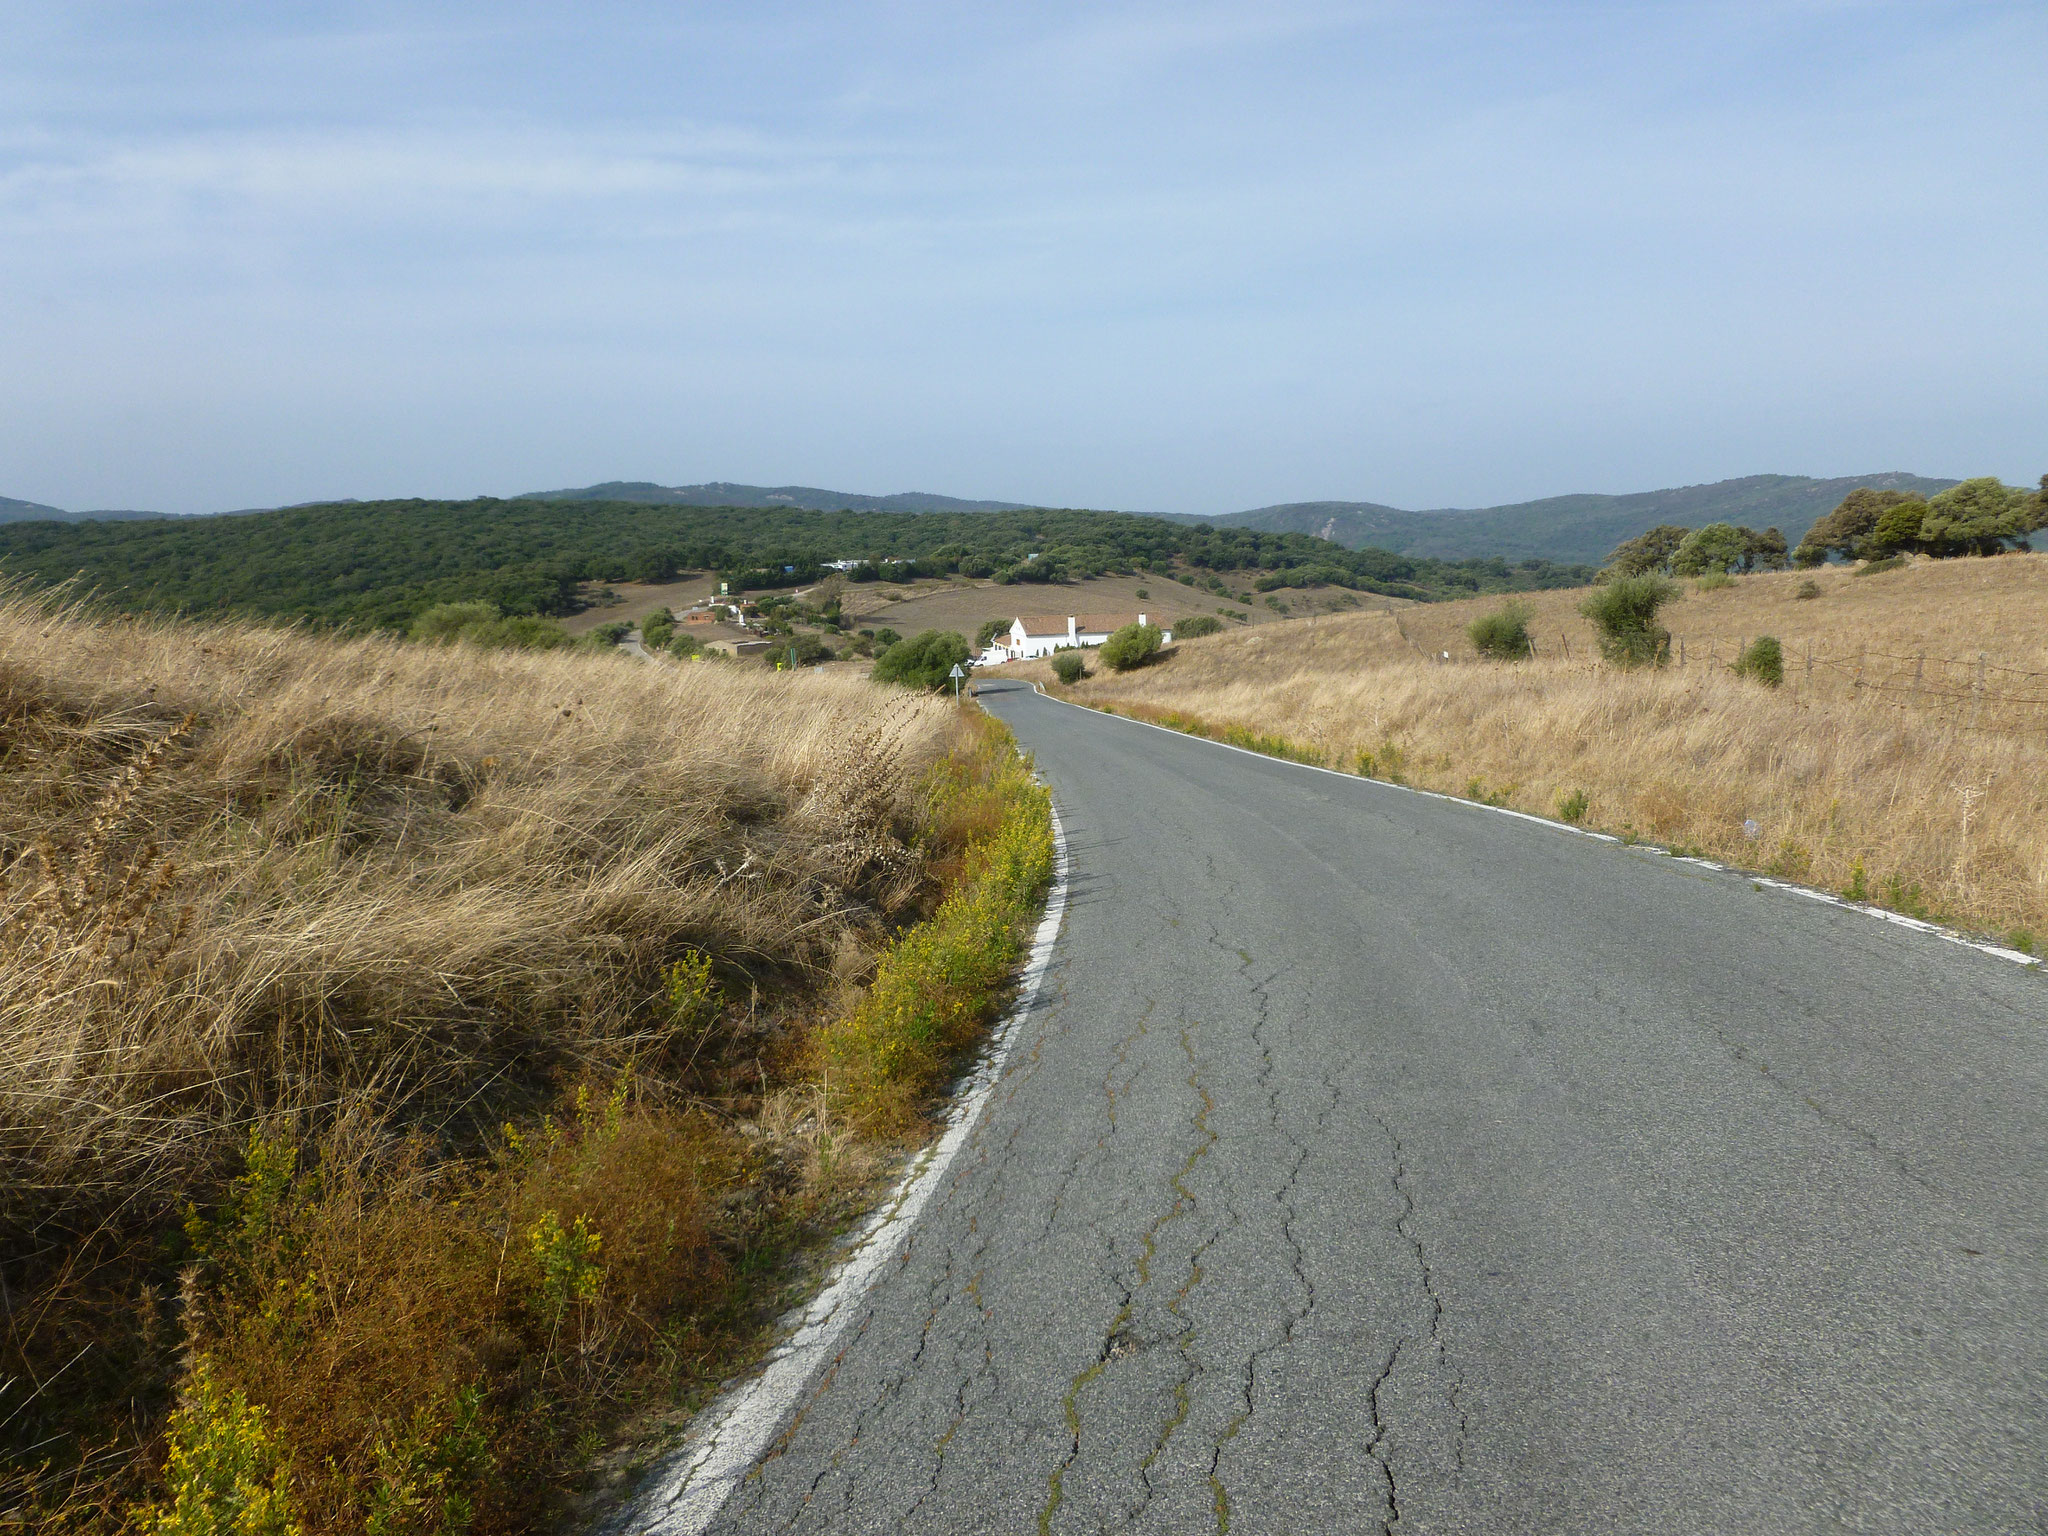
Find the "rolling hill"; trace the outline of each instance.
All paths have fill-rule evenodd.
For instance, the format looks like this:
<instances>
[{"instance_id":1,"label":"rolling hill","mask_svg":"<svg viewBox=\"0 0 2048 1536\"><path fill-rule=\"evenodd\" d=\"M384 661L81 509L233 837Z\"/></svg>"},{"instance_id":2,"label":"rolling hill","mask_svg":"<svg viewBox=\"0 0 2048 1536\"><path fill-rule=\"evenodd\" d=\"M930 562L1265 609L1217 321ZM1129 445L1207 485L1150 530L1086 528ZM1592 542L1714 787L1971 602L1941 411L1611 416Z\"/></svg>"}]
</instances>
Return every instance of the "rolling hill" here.
<instances>
[{"instance_id":1,"label":"rolling hill","mask_svg":"<svg viewBox=\"0 0 2048 1536\"><path fill-rule=\"evenodd\" d=\"M1958 482L1896 471L1825 479L1785 475L1758 475L1707 484L1620 495L1575 494L1489 508L1412 511L1373 503L1328 501L1281 504L1210 518L1179 518L1271 532L1304 532L1352 548L1372 546L1407 555L1454 559L1478 556L1599 563L1621 542L1661 523L1695 527L1718 520L1779 529L1794 545L1809 526L1858 486L1912 490L1929 496Z\"/></svg>"},{"instance_id":2,"label":"rolling hill","mask_svg":"<svg viewBox=\"0 0 2048 1536\"><path fill-rule=\"evenodd\" d=\"M766 487L724 482L669 487L647 482L608 482L581 488L523 493L514 500L621 502L704 507L775 507L817 511L932 512L999 512L1029 510L1031 504L989 500L966 500L925 493L909 492L875 496L803 486Z\"/></svg>"},{"instance_id":3,"label":"rolling hill","mask_svg":"<svg viewBox=\"0 0 2048 1536\"><path fill-rule=\"evenodd\" d=\"M39 521L75 522L92 521L134 521L160 518L167 515L151 511L129 510L99 510L76 512L29 501L0 497L0 523Z\"/></svg>"}]
</instances>

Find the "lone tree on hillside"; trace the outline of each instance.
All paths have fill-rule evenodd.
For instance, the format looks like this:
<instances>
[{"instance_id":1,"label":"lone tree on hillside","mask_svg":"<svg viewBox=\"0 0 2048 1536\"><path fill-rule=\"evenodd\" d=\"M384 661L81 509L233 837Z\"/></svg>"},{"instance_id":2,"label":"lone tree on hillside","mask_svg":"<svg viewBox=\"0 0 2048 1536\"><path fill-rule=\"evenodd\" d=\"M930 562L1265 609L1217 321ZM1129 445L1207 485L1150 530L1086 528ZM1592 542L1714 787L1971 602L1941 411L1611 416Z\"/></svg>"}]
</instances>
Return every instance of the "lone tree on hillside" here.
<instances>
[{"instance_id":1,"label":"lone tree on hillside","mask_svg":"<svg viewBox=\"0 0 2048 1536\"><path fill-rule=\"evenodd\" d=\"M889 647L876 662L872 674L875 680L921 689L935 690L945 687L952 667L969 663L970 652L967 640L956 632L929 630Z\"/></svg>"},{"instance_id":2,"label":"lone tree on hillside","mask_svg":"<svg viewBox=\"0 0 2048 1536\"><path fill-rule=\"evenodd\" d=\"M1708 524L1688 534L1673 555L1669 567L1672 575L1697 576L1712 572L1728 573L1741 569L1749 557L1751 533L1726 521Z\"/></svg>"},{"instance_id":3,"label":"lone tree on hillside","mask_svg":"<svg viewBox=\"0 0 2048 1536\"><path fill-rule=\"evenodd\" d=\"M1688 534L1668 563L1671 575L1698 576L1711 572L1732 573L1738 571L1783 569L1787 558L1787 542L1777 528L1770 528L1760 533L1749 527L1720 522L1709 524Z\"/></svg>"},{"instance_id":4,"label":"lone tree on hillside","mask_svg":"<svg viewBox=\"0 0 2048 1536\"><path fill-rule=\"evenodd\" d=\"M1594 589L1581 605L1581 612L1594 623L1600 648L1605 659L1621 667L1661 666L1669 657L1670 632L1655 621L1660 608L1679 594L1676 585L1662 576L1644 575L1616 579Z\"/></svg>"},{"instance_id":5,"label":"lone tree on hillside","mask_svg":"<svg viewBox=\"0 0 2048 1536\"><path fill-rule=\"evenodd\" d=\"M1689 535L1689 530L1679 525L1659 525L1617 547L1608 557L1604 570L1616 577L1629 577L1668 571L1672 558Z\"/></svg>"}]
</instances>

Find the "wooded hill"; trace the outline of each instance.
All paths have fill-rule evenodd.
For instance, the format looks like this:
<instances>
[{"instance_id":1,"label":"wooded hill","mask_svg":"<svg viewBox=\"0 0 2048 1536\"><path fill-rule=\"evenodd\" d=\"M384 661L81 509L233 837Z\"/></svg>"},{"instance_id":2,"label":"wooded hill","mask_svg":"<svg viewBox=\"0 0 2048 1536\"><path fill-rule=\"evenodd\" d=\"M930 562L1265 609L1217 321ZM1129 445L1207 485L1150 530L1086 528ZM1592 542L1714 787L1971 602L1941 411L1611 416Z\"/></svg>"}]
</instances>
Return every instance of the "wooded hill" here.
<instances>
[{"instance_id":1,"label":"wooded hill","mask_svg":"<svg viewBox=\"0 0 2048 1536\"><path fill-rule=\"evenodd\" d=\"M525 493L513 499L559 501L615 501L703 507L762 507L824 511L977 512L1030 510L1028 503L965 499L920 492L906 492L879 496L794 485L766 487L726 481L667 487L653 482L614 482L580 488Z\"/></svg>"},{"instance_id":2,"label":"wooded hill","mask_svg":"<svg viewBox=\"0 0 2048 1536\"><path fill-rule=\"evenodd\" d=\"M1860 486L1932 496L1958 482L1899 472L1825 479L1785 475L1757 475L1708 484L1620 495L1575 494L1489 508L1414 511L1364 502L1319 501L1277 505L1195 521L1272 531L1294 531L1323 537L1348 547L1372 546L1415 557L1458 559L1478 555L1597 562L1617 545L1658 524L1693 526L1722 522L1779 530L1794 547L1809 527Z\"/></svg>"},{"instance_id":3,"label":"wooded hill","mask_svg":"<svg viewBox=\"0 0 2048 1536\"><path fill-rule=\"evenodd\" d=\"M572 612L584 581L668 580L681 570L716 570L739 591L794 585L814 578L827 560L870 561L850 577L960 574L1006 582L1055 582L1077 575L1181 568L1262 573L1271 586L1327 584L1421 600L1582 584L1592 569L1540 561L1416 559L1373 549L1348 550L1299 533L1276 533L1091 511L865 512L482 499L459 502L412 500L310 505L234 517L115 522L20 522L0 525L0 574L43 584L70 579L131 611L249 614L361 627L401 628L433 604L486 598L508 614Z\"/></svg>"}]
</instances>

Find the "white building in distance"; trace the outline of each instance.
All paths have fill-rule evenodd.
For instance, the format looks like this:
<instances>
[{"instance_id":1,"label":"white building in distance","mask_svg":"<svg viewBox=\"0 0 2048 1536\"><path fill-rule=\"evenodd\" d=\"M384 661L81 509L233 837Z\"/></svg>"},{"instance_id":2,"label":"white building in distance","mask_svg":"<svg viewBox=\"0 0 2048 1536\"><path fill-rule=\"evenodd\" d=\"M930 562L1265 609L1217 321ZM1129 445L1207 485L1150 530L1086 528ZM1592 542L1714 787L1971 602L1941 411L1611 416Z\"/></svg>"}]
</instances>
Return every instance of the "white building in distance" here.
<instances>
[{"instance_id":1,"label":"white building in distance","mask_svg":"<svg viewBox=\"0 0 2048 1536\"><path fill-rule=\"evenodd\" d=\"M1029 615L1016 617L1007 636L998 638L979 659L981 665L992 665L1011 660L1025 660L1045 657L1060 649L1101 646L1114 631L1134 622L1142 625L1149 621L1146 613L1130 614L1098 614L1061 616ZM1171 642L1171 631L1164 633L1164 641Z\"/></svg>"}]
</instances>

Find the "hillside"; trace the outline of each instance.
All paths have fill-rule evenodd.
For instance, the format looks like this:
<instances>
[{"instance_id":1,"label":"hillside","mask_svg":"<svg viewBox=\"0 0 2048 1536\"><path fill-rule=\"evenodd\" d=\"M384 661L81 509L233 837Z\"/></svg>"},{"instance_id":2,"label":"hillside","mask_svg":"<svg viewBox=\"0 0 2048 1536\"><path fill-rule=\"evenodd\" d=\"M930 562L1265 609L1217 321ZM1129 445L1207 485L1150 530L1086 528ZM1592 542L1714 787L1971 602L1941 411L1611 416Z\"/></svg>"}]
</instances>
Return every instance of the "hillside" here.
<instances>
[{"instance_id":1,"label":"hillside","mask_svg":"<svg viewBox=\"0 0 2048 1536\"><path fill-rule=\"evenodd\" d=\"M1023 511L1032 504L985 500L970 500L913 492L874 496L803 486L766 487L724 482L669 487L647 482L607 482L582 488L523 493L514 500L630 502L705 507L781 507L823 511L901 512L916 513Z\"/></svg>"},{"instance_id":2,"label":"hillside","mask_svg":"<svg viewBox=\"0 0 2048 1536\"><path fill-rule=\"evenodd\" d=\"M1052 858L1046 803L1000 729L939 701L838 673L641 664L614 653L517 653L101 615L0 591L0 1347L0 1526L84 1534L133 1529L136 1498L180 1496L164 1432L234 1431L245 1395L266 1428L238 1444L251 1480L286 1488L293 1518L233 1529L507 1533L561 1528L561 1501L630 1409L666 1405L738 1368L785 1303L792 1259L844 1227L891 1150L919 1137L923 1101L989 1017ZM427 1525L400 1518L422 1490L466 1518ZM907 1045L889 1031L926 1025L907 992L946 1021ZM228 1530L187 1514L159 1530Z\"/></svg>"},{"instance_id":3,"label":"hillside","mask_svg":"<svg viewBox=\"0 0 2048 1536\"><path fill-rule=\"evenodd\" d=\"M1742 576L1718 591L1693 588L1659 616L1674 636L1670 667L1623 672L1599 660L1573 591L1530 597L1536 658L1506 665L1479 660L1463 626L1501 604L1486 599L1273 624L1180 643L1160 663L1126 675L1099 673L1067 695L1272 751L1553 817L1566 810L1605 832L1646 839L2031 944L2048 938L2048 553L1924 562L1870 576L1845 568ZM1734 675L1728 665L1740 645L1765 634L1783 642L1784 686L1772 689Z\"/></svg>"},{"instance_id":4,"label":"hillside","mask_svg":"<svg viewBox=\"0 0 2048 1536\"><path fill-rule=\"evenodd\" d=\"M737 591L799 584L816 578L824 561L861 559L905 575L950 573L1027 585L1116 570L1182 568L1221 588L1221 573L1260 573L1276 586L1316 582L1418 599L1570 583L1590 573L1538 563L1512 567L1498 561L1447 562L1343 549L1297 534L1183 524L1106 512L819 512L789 508L702 508L623 502L500 501L486 498L467 502L397 501L325 504L237 516L124 522L23 522L0 525L0 572L47 584L73 579L134 611L254 615L396 629L435 603L485 598L509 613L557 615L573 612L584 581L671 581L679 571L716 571Z\"/></svg>"},{"instance_id":5,"label":"hillside","mask_svg":"<svg viewBox=\"0 0 2048 1536\"><path fill-rule=\"evenodd\" d=\"M69 522L86 520L107 521L127 521L158 518L165 515L153 512L130 510L103 510L73 512L39 503L0 497L0 524L15 522L48 520Z\"/></svg>"},{"instance_id":6,"label":"hillside","mask_svg":"<svg viewBox=\"0 0 2048 1536\"><path fill-rule=\"evenodd\" d=\"M1350 547L1372 546L1407 555L1457 559L1480 555L1599 564L1614 547L1651 527L1666 523L1695 527L1720 520L1758 528L1777 527L1794 547L1808 527L1859 486L1917 491L1929 496L1958 482L1900 472L1824 479L1782 475L1760 475L1701 485L1619 495L1577 494L1488 508L1412 511L1364 502L1312 502L1275 505L1209 519L1221 525L1311 534Z\"/></svg>"}]
</instances>

